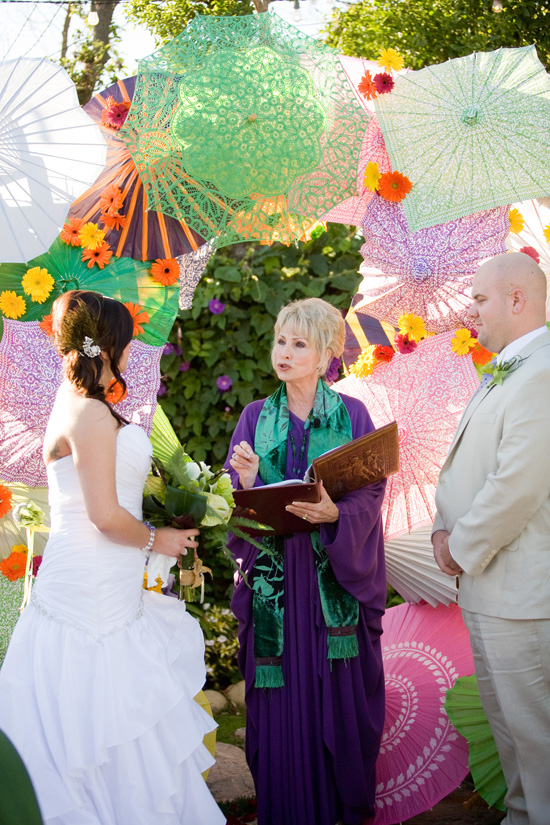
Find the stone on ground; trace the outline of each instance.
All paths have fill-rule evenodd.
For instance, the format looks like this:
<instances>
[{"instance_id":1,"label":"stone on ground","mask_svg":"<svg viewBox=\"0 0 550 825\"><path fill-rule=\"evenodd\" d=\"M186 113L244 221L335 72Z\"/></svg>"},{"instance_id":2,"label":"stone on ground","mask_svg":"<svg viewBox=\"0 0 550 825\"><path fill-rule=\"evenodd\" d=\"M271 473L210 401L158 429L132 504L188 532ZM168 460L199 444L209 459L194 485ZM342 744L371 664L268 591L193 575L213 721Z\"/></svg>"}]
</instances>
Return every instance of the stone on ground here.
<instances>
[{"instance_id":1,"label":"stone on ground","mask_svg":"<svg viewBox=\"0 0 550 825\"><path fill-rule=\"evenodd\" d=\"M245 707L245 682L243 680L235 684L229 686L224 692L224 694L228 701L239 707Z\"/></svg>"},{"instance_id":2,"label":"stone on ground","mask_svg":"<svg viewBox=\"0 0 550 825\"><path fill-rule=\"evenodd\" d=\"M210 770L207 783L214 798L219 802L231 801L242 797L255 798L255 790L253 780L247 765L244 752L241 748L226 743L218 742L216 746L216 763Z\"/></svg>"}]
</instances>

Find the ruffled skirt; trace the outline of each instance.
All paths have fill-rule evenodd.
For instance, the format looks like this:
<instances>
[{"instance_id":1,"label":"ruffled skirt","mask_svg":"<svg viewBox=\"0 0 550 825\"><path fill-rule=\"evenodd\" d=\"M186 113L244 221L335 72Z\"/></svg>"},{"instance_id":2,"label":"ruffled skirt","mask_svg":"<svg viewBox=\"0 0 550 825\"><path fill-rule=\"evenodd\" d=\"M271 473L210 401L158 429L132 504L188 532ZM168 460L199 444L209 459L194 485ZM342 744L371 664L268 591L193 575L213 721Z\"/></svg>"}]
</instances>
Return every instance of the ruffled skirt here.
<instances>
[{"instance_id":1,"label":"ruffled skirt","mask_svg":"<svg viewBox=\"0 0 550 825\"><path fill-rule=\"evenodd\" d=\"M0 725L22 755L34 785L46 825L224 825L225 820L200 774L214 762L202 742L204 735L215 728L215 722L193 699L205 683L204 646L201 628L179 601L146 590L142 609L129 623L98 639L77 625L56 618L36 601L24 611L15 629L0 676Z\"/></svg>"}]
</instances>

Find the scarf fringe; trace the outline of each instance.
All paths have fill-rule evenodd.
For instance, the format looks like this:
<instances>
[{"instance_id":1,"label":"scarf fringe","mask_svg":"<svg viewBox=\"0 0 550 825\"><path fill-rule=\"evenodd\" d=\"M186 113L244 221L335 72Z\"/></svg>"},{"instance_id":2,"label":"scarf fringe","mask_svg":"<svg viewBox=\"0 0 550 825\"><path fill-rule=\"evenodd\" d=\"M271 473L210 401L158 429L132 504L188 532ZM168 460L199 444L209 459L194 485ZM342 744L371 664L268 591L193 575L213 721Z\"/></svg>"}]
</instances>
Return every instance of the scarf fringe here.
<instances>
[{"instance_id":1,"label":"scarf fringe","mask_svg":"<svg viewBox=\"0 0 550 825\"><path fill-rule=\"evenodd\" d=\"M328 659L350 659L359 655L357 638L355 635L337 636L332 636L328 635Z\"/></svg>"},{"instance_id":2,"label":"scarf fringe","mask_svg":"<svg viewBox=\"0 0 550 825\"><path fill-rule=\"evenodd\" d=\"M256 665L255 684L255 688L275 688L284 687L284 680L281 665Z\"/></svg>"}]
</instances>

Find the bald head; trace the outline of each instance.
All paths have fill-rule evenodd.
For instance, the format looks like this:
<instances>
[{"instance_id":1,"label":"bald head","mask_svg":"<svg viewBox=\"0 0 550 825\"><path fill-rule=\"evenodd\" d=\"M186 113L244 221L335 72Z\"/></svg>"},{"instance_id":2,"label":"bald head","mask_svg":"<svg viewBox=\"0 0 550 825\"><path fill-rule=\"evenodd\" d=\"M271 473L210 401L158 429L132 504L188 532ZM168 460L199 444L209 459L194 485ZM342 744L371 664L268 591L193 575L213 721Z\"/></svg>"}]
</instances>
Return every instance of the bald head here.
<instances>
[{"instance_id":1,"label":"bald head","mask_svg":"<svg viewBox=\"0 0 550 825\"><path fill-rule=\"evenodd\" d=\"M473 302L468 312L478 331L478 337L481 344L491 351L498 352L514 340L545 324L546 312L546 278L542 270L531 257L522 253L510 253L500 255L483 264L477 271L473 279L472 292Z\"/></svg>"}]
</instances>

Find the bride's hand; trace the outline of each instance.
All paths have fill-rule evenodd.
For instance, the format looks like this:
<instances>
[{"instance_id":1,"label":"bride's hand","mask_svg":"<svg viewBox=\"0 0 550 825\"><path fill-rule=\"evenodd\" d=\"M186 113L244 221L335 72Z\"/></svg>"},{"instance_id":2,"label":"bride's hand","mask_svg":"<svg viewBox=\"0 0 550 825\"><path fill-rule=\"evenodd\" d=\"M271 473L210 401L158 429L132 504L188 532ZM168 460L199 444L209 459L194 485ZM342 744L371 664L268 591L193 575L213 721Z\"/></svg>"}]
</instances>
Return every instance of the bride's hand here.
<instances>
[{"instance_id":1,"label":"bride's hand","mask_svg":"<svg viewBox=\"0 0 550 825\"><path fill-rule=\"evenodd\" d=\"M241 441L240 444L236 444L232 455L229 462L232 467L239 475L240 486L244 489L249 489L253 487L257 476L259 464L259 456L255 454L252 447L245 441Z\"/></svg>"},{"instance_id":2,"label":"bride's hand","mask_svg":"<svg viewBox=\"0 0 550 825\"><path fill-rule=\"evenodd\" d=\"M186 555L189 550L195 550L198 546L198 542L194 540L199 534L198 528L186 529L177 529L170 527L163 527L156 529L152 550L160 554L172 557L176 557L180 555Z\"/></svg>"}]
</instances>

